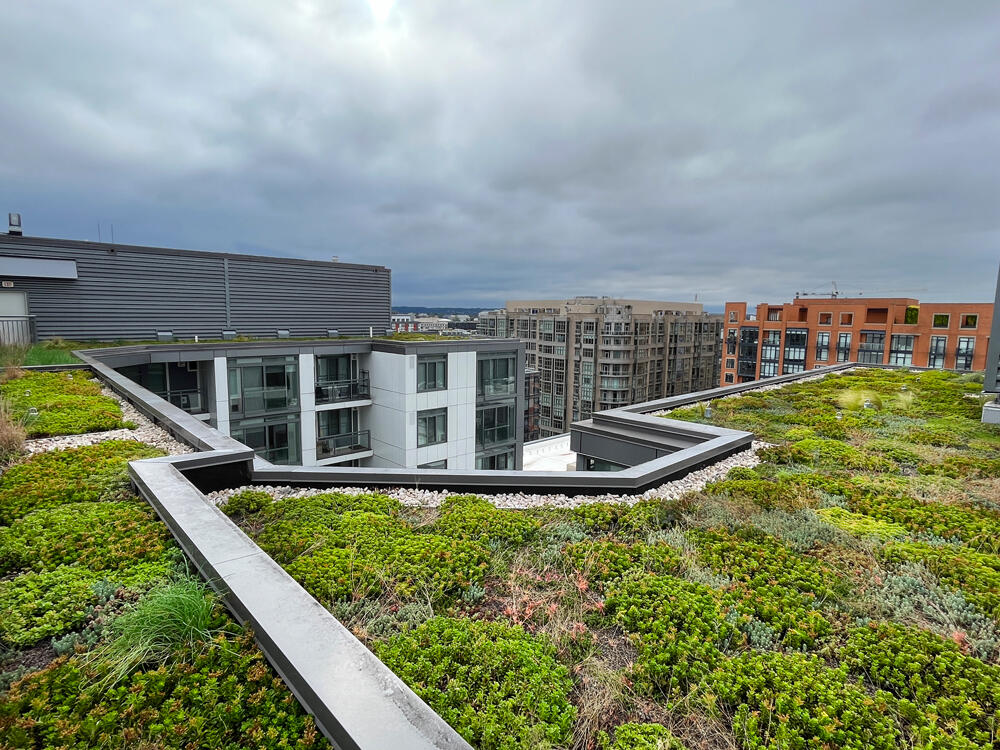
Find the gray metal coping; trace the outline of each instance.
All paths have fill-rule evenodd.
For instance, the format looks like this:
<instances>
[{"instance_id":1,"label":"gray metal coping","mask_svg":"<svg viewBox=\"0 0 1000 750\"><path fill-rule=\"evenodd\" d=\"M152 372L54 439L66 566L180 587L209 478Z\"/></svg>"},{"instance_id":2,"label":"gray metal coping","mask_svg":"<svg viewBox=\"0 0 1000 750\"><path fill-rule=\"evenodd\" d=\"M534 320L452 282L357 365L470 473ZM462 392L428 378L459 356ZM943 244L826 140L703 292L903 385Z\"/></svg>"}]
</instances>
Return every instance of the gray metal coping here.
<instances>
[{"instance_id":1,"label":"gray metal coping","mask_svg":"<svg viewBox=\"0 0 1000 750\"><path fill-rule=\"evenodd\" d=\"M384 748L471 750L471 746L286 572L197 490L177 469L190 459L185 455L132 462L130 472L140 492L156 510L206 581L216 590L239 621L251 625L257 643L298 700L315 719L318 727L336 748L344 750L380 750Z\"/></svg>"}]
</instances>

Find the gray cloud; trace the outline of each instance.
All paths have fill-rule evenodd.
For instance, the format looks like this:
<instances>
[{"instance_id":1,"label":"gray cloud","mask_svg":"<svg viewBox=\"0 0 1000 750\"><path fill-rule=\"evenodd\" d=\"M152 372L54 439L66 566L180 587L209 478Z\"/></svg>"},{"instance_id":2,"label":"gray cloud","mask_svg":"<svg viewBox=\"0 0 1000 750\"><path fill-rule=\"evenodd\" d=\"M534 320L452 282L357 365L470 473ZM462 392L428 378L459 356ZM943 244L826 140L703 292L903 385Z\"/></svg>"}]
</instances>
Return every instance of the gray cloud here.
<instances>
[{"instance_id":1,"label":"gray cloud","mask_svg":"<svg viewBox=\"0 0 1000 750\"><path fill-rule=\"evenodd\" d=\"M363 0L120 3L14 3L0 28L5 87L0 103L0 209L21 210L31 234L96 239L98 221L115 223L117 239L129 242L382 263L392 268L397 302L495 305L505 299L590 293L705 300L785 300L797 290L823 289L835 279L844 291L918 293L925 300L990 300L1000 244L1000 6L986 0L957 6L925 0L880 3L600 2L487 3L399 0L381 26Z\"/></svg>"}]
</instances>

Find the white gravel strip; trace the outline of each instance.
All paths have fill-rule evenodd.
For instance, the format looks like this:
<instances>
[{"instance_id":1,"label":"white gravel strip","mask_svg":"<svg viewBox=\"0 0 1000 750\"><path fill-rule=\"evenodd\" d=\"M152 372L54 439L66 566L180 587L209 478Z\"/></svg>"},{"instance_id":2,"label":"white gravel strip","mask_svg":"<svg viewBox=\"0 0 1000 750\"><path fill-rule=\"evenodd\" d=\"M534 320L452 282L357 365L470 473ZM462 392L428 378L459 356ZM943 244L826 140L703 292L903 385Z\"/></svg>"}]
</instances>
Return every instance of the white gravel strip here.
<instances>
[{"instance_id":1,"label":"white gravel strip","mask_svg":"<svg viewBox=\"0 0 1000 750\"><path fill-rule=\"evenodd\" d=\"M29 455L54 450L92 445L111 440L136 440L160 449L171 455L185 454L194 452L193 448L174 439L169 433L157 426L134 407L108 388L102 386L102 394L116 399L121 407L124 421L135 423L136 429L120 429L76 435L58 436L33 439L25 441L24 449ZM100 384L100 380L91 381Z\"/></svg>"},{"instance_id":2,"label":"white gravel strip","mask_svg":"<svg viewBox=\"0 0 1000 750\"><path fill-rule=\"evenodd\" d=\"M702 489L706 483L724 478L730 469L737 467L752 467L761 462L755 452L770 445L763 442L754 442L751 449L735 454L712 465L693 472L678 480L667 482L640 495L620 495L616 494L567 496L563 494L529 494L523 493L501 494L479 494L499 508L522 509L550 506L568 508L599 502L611 502L632 505L644 499L657 498L671 499L678 498L688 492ZM403 505L417 507L436 507L450 494L468 494L442 491L401 488L388 489L355 487L337 487L321 489L284 486L246 486L209 493L208 498L218 506L238 492L249 489L266 491L276 499L303 497L333 492L348 494L360 494L371 493L387 495L400 501Z\"/></svg>"}]
</instances>

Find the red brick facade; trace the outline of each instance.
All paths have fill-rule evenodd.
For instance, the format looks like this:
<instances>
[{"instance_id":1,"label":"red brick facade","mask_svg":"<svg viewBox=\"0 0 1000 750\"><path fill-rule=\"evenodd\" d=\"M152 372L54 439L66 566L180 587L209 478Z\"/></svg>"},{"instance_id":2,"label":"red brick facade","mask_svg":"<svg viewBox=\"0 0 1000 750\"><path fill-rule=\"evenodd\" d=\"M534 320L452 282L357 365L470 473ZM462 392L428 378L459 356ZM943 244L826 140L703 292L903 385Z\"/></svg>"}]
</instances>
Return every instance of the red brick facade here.
<instances>
[{"instance_id":1,"label":"red brick facade","mask_svg":"<svg viewBox=\"0 0 1000 750\"><path fill-rule=\"evenodd\" d=\"M746 303L726 303L721 385L745 382L847 361L967 370L984 370L994 307L992 303L919 303L916 299L902 298L859 299L835 298L811 299L796 298L792 303L779 305L761 304L753 311L748 311Z\"/></svg>"}]
</instances>

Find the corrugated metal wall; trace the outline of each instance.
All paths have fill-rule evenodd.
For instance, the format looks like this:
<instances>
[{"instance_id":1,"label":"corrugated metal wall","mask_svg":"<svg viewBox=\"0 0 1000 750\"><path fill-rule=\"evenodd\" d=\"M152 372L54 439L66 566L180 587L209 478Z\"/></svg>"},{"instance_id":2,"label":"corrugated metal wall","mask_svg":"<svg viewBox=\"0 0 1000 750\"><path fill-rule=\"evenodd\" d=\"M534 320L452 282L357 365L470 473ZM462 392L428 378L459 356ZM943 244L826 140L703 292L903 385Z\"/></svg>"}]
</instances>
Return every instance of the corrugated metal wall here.
<instances>
[{"instance_id":1,"label":"corrugated metal wall","mask_svg":"<svg viewBox=\"0 0 1000 750\"><path fill-rule=\"evenodd\" d=\"M277 329L287 329L293 337L325 335L329 328L346 335L367 335L370 325L378 332L388 327L391 305L391 273L381 266L330 263L81 242L0 236L0 279L13 282L14 288L27 291L29 314L35 317L39 339L60 336L69 339L154 339L157 330L170 330L178 337L219 337L227 327L244 336L275 336ZM4 274L3 256L69 259L77 261L78 280L12 277Z\"/></svg>"}]
</instances>

